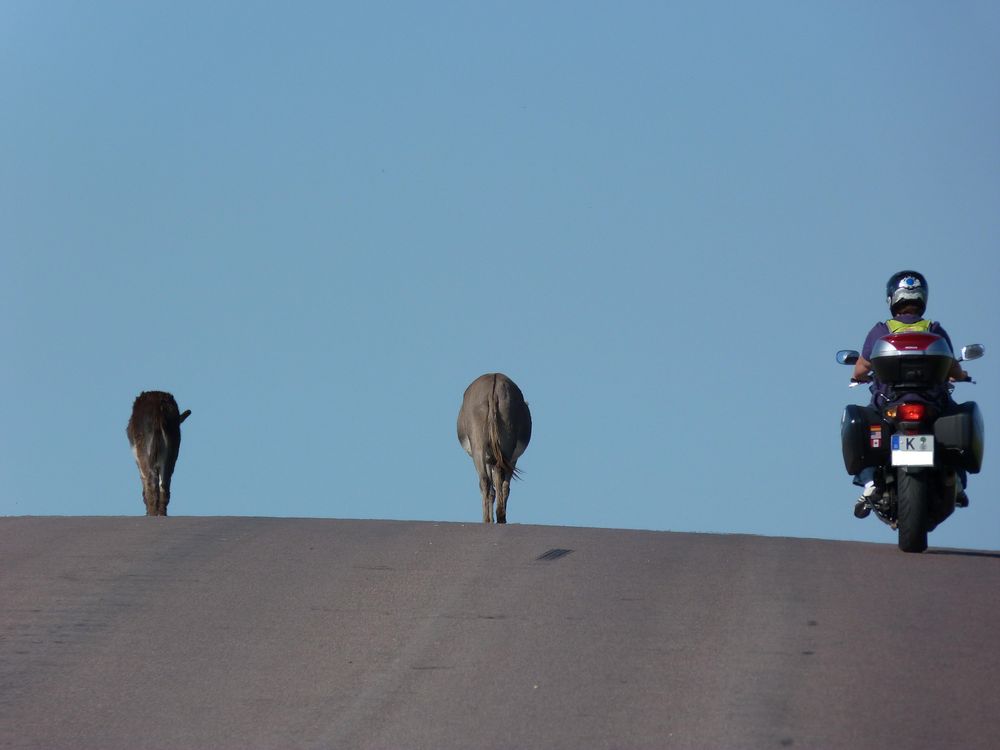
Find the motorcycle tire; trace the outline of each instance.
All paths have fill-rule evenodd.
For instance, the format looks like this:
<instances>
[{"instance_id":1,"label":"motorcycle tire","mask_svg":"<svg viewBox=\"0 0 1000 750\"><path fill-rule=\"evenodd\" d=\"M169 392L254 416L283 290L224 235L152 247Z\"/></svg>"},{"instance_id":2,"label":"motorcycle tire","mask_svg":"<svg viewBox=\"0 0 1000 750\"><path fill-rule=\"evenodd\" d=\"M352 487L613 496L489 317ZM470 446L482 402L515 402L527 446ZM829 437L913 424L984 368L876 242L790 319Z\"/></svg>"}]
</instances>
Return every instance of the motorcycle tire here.
<instances>
[{"instance_id":1,"label":"motorcycle tire","mask_svg":"<svg viewBox=\"0 0 1000 750\"><path fill-rule=\"evenodd\" d=\"M910 473L900 468L897 473L897 508L898 546L901 551L911 553L920 553L925 551L928 545L927 541L929 522L929 513L931 504L933 487L930 476L924 472Z\"/></svg>"}]
</instances>

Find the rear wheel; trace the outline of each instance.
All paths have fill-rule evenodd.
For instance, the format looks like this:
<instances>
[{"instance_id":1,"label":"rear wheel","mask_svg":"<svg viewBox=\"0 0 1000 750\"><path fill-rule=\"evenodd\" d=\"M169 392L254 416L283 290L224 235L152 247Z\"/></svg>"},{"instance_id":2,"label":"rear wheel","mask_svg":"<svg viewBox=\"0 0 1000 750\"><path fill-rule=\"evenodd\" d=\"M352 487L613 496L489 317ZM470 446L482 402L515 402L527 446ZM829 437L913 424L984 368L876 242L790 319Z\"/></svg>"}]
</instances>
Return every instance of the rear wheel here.
<instances>
[{"instance_id":1,"label":"rear wheel","mask_svg":"<svg viewBox=\"0 0 1000 750\"><path fill-rule=\"evenodd\" d=\"M901 468L897 474L897 506L898 546L903 552L919 553L926 550L932 487L931 478L927 472L908 473Z\"/></svg>"}]
</instances>

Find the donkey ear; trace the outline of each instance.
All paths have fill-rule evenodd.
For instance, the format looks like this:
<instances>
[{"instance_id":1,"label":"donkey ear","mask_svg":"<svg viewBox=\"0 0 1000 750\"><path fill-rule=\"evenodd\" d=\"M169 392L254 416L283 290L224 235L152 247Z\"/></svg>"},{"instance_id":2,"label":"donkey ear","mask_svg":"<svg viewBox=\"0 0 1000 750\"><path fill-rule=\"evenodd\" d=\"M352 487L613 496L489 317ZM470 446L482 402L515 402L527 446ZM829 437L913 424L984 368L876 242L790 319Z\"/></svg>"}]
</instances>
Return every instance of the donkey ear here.
<instances>
[{"instance_id":1,"label":"donkey ear","mask_svg":"<svg viewBox=\"0 0 1000 750\"><path fill-rule=\"evenodd\" d=\"M191 415L191 411L190 409L185 411L180 415L178 424L182 423L187 417Z\"/></svg>"}]
</instances>

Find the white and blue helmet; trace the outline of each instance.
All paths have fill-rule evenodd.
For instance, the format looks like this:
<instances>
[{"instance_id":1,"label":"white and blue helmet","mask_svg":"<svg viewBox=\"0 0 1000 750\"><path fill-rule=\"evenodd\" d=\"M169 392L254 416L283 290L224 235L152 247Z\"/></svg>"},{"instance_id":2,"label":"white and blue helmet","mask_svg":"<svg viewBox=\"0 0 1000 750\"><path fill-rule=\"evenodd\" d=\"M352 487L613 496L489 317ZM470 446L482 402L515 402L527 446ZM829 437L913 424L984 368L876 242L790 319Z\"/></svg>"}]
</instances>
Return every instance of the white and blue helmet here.
<instances>
[{"instance_id":1,"label":"white and blue helmet","mask_svg":"<svg viewBox=\"0 0 1000 750\"><path fill-rule=\"evenodd\" d=\"M897 313L897 308L901 307L906 304L919 304L921 316L926 309L928 294L928 285L924 276L918 272L911 270L906 270L895 273L889 280L886 289L887 295L887 301L893 314Z\"/></svg>"}]
</instances>

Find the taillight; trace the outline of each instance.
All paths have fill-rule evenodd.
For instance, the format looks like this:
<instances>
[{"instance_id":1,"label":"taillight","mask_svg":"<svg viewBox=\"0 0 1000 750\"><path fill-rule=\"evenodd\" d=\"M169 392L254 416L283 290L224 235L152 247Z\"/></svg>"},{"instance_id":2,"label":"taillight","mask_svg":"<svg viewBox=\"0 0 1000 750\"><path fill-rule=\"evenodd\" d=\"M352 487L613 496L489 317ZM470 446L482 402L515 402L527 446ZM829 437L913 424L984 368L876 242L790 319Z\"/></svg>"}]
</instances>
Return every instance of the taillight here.
<instances>
[{"instance_id":1,"label":"taillight","mask_svg":"<svg viewBox=\"0 0 1000 750\"><path fill-rule=\"evenodd\" d=\"M898 406L898 420L908 422L918 422L924 419L926 411L926 406L921 403L903 403Z\"/></svg>"}]
</instances>

